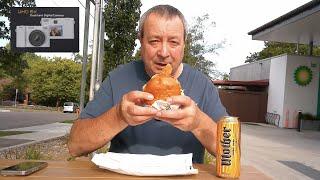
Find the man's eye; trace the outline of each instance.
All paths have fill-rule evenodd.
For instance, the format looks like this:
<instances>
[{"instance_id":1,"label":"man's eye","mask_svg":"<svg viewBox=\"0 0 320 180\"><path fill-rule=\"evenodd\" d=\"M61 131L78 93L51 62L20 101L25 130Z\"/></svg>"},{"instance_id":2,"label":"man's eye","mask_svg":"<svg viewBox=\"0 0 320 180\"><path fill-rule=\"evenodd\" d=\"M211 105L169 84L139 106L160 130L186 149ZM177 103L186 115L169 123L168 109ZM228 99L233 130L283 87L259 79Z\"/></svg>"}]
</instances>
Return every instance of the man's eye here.
<instances>
[{"instance_id":1,"label":"man's eye","mask_svg":"<svg viewBox=\"0 0 320 180\"><path fill-rule=\"evenodd\" d=\"M159 41L157 40L150 40L149 43L151 44L155 44Z\"/></svg>"},{"instance_id":2,"label":"man's eye","mask_svg":"<svg viewBox=\"0 0 320 180\"><path fill-rule=\"evenodd\" d=\"M179 45L179 42L177 41L171 41L171 44L175 46Z\"/></svg>"}]
</instances>

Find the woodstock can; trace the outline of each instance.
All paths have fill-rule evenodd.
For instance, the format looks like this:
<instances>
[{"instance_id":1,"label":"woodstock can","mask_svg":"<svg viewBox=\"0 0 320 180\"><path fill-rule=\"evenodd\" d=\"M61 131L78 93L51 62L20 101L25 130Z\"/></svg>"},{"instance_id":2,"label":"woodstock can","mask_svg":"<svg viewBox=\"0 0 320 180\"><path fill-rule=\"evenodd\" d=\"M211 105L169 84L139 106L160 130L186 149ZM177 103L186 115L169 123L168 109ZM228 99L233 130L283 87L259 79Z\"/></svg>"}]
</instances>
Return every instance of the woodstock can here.
<instances>
[{"instance_id":1,"label":"woodstock can","mask_svg":"<svg viewBox=\"0 0 320 180\"><path fill-rule=\"evenodd\" d=\"M217 150L216 157L216 170L217 176L225 178L239 178L240 174L240 136L241 134L239 118L230 116L225 116L217 122L217 137L216 146Z\"/></svg>"}]
</instances>

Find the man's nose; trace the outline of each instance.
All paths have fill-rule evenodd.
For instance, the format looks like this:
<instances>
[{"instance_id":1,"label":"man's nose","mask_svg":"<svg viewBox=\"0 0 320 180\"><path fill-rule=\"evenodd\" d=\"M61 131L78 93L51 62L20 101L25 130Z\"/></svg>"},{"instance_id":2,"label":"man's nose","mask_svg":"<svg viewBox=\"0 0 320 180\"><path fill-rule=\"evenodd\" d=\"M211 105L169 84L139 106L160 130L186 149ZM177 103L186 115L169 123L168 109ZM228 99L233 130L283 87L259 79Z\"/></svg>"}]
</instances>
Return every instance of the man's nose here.
<instances>
[{"instance_id":1,"label":"man's nose","mask_svg":"<svg viewBox=\"0 0 320 180\"><path fill-rule=\"evenodd\" d=\"M167 43L162 43L162 44L158 52L158 55L164 58L168 57L169 56L169 52L168 45Z\"/></svg>"}]
</instances>

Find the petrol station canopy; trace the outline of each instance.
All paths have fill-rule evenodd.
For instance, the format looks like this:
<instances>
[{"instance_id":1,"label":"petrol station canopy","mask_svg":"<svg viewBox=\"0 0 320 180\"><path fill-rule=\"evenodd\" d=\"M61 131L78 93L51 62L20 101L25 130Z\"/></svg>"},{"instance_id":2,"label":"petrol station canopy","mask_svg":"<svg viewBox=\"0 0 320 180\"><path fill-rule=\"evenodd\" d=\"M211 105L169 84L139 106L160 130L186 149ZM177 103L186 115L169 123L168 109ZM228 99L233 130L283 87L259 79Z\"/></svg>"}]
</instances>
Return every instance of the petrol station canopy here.
<instances>
[{"instance_id":1,"label":"petrol station canopy","mask_svg":"<svg viewBox=\"0 0 320 180\"><path fill-rule=\"evenodd\" d=\"M307 44L320 45L320 0L313 0L273 20L249 32L248 34L251 35L253 40L271 41L278 42L296 43L303 44Z\"/></svg>"}]
</instances>

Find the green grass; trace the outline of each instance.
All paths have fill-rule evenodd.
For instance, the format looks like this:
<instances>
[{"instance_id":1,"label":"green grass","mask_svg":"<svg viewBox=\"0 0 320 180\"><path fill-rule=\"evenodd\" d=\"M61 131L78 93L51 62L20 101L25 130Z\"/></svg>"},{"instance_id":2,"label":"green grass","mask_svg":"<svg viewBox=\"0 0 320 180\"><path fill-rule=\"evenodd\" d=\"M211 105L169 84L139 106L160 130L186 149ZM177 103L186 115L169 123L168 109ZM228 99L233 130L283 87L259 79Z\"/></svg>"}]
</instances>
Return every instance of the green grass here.
<instances>
[{"instance_id":1,"label":"green grass","mask_svg":"<svg viewBox=\"0 0 320 180\"><path fill-rule=\"evenodd\" d=\"M109 151L109 147L106 145L96 150L96 153L107 153Z\"/></svg>"},{"instance_id":2,"label":"green grass","mask_svg":"<svg viewBox=\"0 0 320 180\"><path fill-rule=\"evenodd\" d=\"M33 147L31 147L26 150L25 158L28 160L40 160L42 157L40 153L40 150Z\"/></svg>"},{"instance_id":3,"label":"green grass","mask_svg":"<svg viewBox=\"0 0 320 180\"><path fill-rule=\"evenodd\" d=\"M72 161L76 160L76 157L71 156L67 158L67 161Z\"/></svg>"},{"instance_id":4,"label":"green grass","mask_svg":"<svg viewBox=\"0 0 320 180\"><path fill-rule=\"evenodd\" d=\"M0 131L0 137L14 135L23 134L28 133L32 133L32 131Z\"/></svg>"},{"instance_id":5,"label":"green grass","mask_svg":"<svg viewBox=\"0 0 320 180\"><path fill-rule=\"evenodd\" d=\"M216 158L212 155L206 151L205 150L204 160L204 164L215 164L216 162Z\"/></svg>"},{"instance_id":6,"label":"green grass","mask_svg":"<svg viewBox=\"0 0 320 180\"><path fill-rule=\"evenodd\" d=\"M76 120L65 120L60 123L67 123L71 124Z\"/></svg>"}]
</instances>

